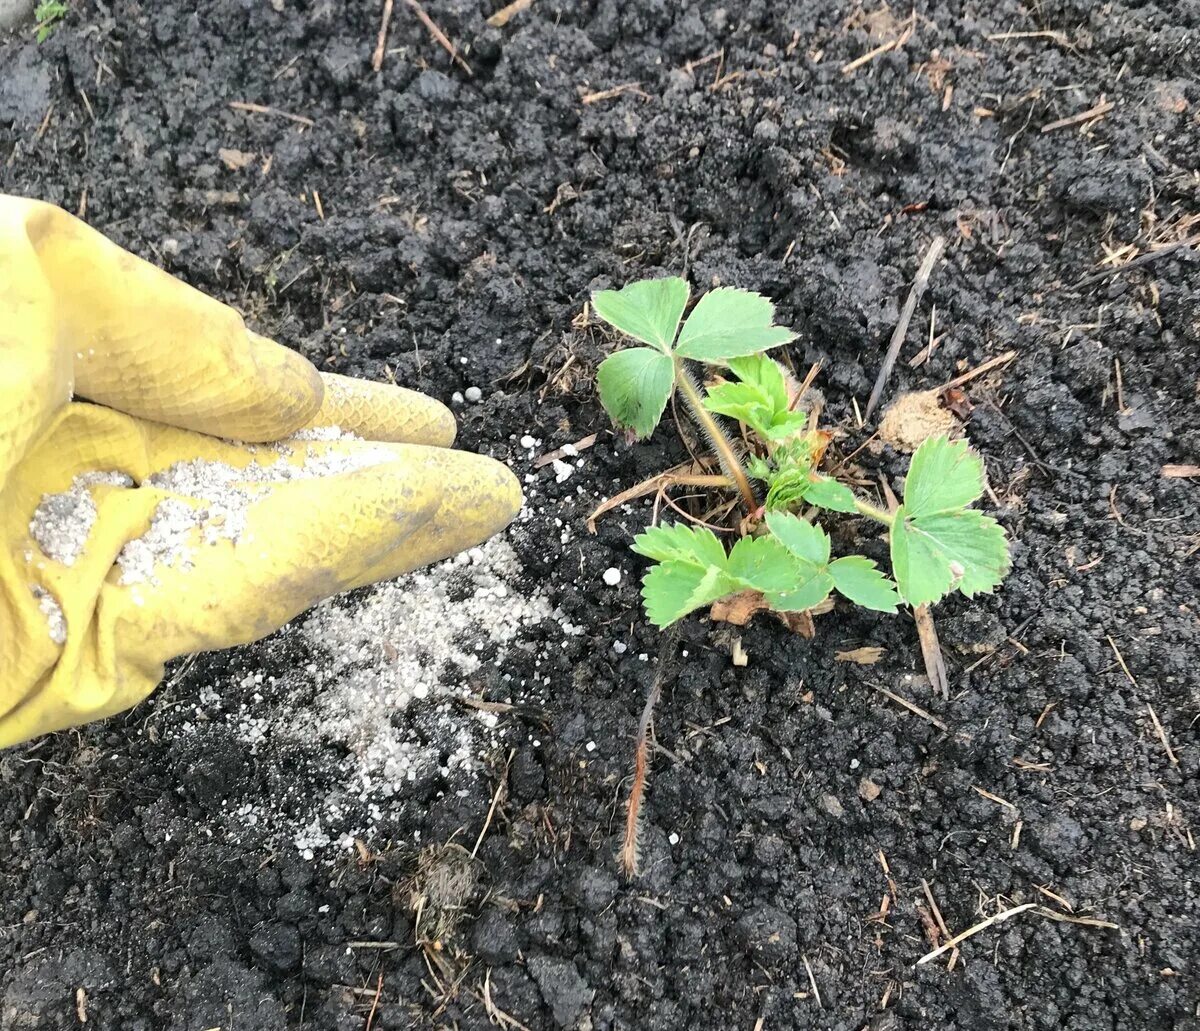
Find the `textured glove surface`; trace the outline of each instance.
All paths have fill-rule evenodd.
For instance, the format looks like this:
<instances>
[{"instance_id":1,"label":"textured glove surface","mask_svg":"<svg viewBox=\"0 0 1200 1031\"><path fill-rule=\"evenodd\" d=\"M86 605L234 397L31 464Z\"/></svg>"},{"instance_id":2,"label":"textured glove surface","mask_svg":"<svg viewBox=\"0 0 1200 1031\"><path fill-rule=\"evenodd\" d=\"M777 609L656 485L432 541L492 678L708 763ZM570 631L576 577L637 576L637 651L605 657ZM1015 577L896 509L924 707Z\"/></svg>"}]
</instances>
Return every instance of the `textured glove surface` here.
<instances>
[{"instance_id":1,"label":"textured glove surface","mask_svg":"<svg viewBox=\"0 0 1200 1031\"><path fill-rule=\"evenodd\" d=\"M121 249L56 207L0 194L0 747L127 709L151 692L171 657L259 639L326 596L415 569L478 543L505 527L520 506L521 492L510 470L493 460L449 449L456 427L445 407L414 391L319 373L301 356L246 329L239 314Z\"/></svg>"}]
</instances>

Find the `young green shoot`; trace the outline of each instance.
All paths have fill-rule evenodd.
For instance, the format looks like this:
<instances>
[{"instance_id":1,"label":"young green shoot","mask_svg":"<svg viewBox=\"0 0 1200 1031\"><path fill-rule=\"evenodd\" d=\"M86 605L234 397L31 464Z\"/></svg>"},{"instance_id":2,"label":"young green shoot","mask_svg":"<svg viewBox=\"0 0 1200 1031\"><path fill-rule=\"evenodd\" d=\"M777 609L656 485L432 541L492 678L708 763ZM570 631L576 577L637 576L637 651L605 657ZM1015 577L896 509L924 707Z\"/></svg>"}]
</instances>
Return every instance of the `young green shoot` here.
<instances>
[{"instance_id":1,"label":"young green shoot","mask_svg":"<svg viewBox=\"0 0 1200 1031\"><path fill-rule=\"evenodd\" d=\"M67 4L59 0L41 0L35 8L34 13L36 24L36 41L40 44L50 37L57 25L69 11Z\"/></svg>"},{"instance_id":2,"label":"young green shoot","mask_svg":"<svg viewBox=\"0 0 1200 1031\"><path fill-rule=\"evenodd\" d=\"M602 405L616 424L640 439L654 433L672 393L678 391L691 415L708 440L724 472L736 485L749 511L755 509L756 501L746 470L728 435L705 406L700 388L687 368L688 359L714 365L753 355L793 340L793 332L773 324L774 307L766 297L736 288L716 288L702 297L680 328L691 287L680 277L635 282L621 289L600 291L593 295L593 308L599 317L623 333L648 346L628 348L612 355L600 365L597 376Z\"/></svg>"}]
</instances>

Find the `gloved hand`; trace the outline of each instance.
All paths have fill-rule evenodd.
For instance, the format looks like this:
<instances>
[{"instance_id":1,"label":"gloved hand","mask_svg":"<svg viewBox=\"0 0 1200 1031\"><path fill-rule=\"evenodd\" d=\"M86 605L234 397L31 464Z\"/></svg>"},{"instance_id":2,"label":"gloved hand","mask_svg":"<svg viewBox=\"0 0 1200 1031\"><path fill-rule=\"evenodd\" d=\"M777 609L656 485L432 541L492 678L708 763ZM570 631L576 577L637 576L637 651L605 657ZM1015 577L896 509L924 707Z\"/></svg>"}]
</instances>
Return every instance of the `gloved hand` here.
<instances>
[{"instance_id":1,"label":"gloved hand","mask_svg":"<svg viewBox=\"0 0 1200 1031\"><path fill-rule=\"evenodd\" d=\"M507 525L521 505L521 490L509 469L491 459L451 450L455 424L448 409L416 392L319 373L299 355L246 329L237 313L130 254L54 206L0 195L0 747L125 710L153 691L171 657L257 640L326 596L409 571L481 542Z\"/></svg>"}]
</instances>

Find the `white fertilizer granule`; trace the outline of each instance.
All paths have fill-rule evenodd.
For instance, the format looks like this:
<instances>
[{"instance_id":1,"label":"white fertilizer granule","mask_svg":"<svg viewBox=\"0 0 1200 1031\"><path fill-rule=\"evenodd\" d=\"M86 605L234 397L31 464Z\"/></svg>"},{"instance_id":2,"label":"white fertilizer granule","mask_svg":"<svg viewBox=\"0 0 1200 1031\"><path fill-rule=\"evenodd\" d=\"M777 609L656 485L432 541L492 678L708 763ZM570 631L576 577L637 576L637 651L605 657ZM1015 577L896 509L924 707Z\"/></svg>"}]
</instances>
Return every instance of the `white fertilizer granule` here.
<instances>
[{"instance_id":1,"label":"white fertilizer granule","mask_svg":"<svg viewBox=\"0 0 1200 1031\"><path fill-rule=\"evenodd\" d=\"M131 478L119 472L107 471L95 471L76 475L68 489L62 493L44 495L34 513L29 526L31 535L46 556L67 566L73 565L81 553L97 517L97 509L90 490L94 486L103 484L119 487L130 487L133 483Z\"/></svg>"},{"instance_id":2,"label":"white fertilizer granule","mask_svg":"<svg viewBox=\"0 0 1200 1031\"><path fill-rule=\"evenodd\" d=\"M300 465L281 460L264 464L254 461L241 470L225 463L196 459L177 463L147 479L147 485L202 502L196 507L174 497L158 504L148 531L140 538L127 542L116 560L122 571L119 583L126 585L155 581L155 570L164 567L191 568L195 553L196 529L204 544L212 545L222 540L239 541L246 527L247 510L263 485L335 475L376 465L396 457L386 447L366 445L349 450L332 450L310 445ZM304 431L279 448L285 450L288 443L308 440L316 444L356 438L333 427Z\"/></svg>"},{"instance_id":3,"label":"white fertilizer granule","mask_svg":"<svg viewBox=\"0 0 1200 1031\"><path fill-rule=\"evenodd\" d=\"M64 613L56 598L48 591L37 585L31 585L31 590L38 603L39 609L46 619L49 636L54 643L61 645L66 642L67 632L67 625Z\"/></svg>"}]
</instances>

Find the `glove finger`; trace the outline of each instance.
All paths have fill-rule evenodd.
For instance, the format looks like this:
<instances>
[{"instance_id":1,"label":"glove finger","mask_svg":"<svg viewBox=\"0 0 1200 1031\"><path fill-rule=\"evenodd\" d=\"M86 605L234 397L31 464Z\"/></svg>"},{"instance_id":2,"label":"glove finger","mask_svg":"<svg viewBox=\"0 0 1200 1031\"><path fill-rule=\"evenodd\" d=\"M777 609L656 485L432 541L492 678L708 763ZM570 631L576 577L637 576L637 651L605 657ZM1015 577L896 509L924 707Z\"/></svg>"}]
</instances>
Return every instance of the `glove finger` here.
<instances>
[{"instance_id":1,"label":"glove finger","mask_svg":"<svg viewBox=\"0 0 1200 1031\"><path fill-rule=\"evenodd\" d=\"M505 527L519 508L521 491L505 466L481 456L414 445L391 445L395 459L347 474L259 487L262 494L247 507L228 539L228 519L215 537L192 526L171 566L135 566L135 579L151 569L142 583L107 584L99 607L97 642L109 642L114 659L99 668L137 667L152 685L160 677L164 661L187 652L227 647L264 637L320 600L340 592L425 565L480 543ZM128 641L122 662L115 661L117 642Z\"/></svg>"},{"instance_id":2,"label":"glove finger","mask_svg":"<svg viewBox=\"0 0 1200 1031\"><path fill-rule=\"evenodd\" d=\"M1 225L22 222L25 252L31 252L52 292L57 339L64 340L74 357L75 393L132 415L227 438L260 441L283 437L308 421L320 408L324 386L315 368L304 357L248 330L236 311L125 251L76 218L49 204L0 196ZM0 237L0 250L12 241Z\"/></svg>"},{"instance_id":3,"label":"glove finger","mask_svg":"<svg viewBox=\"0 0 1200 1031\"><path fill-rule=\"evenodd\" d=\"M431 517L398 547L372 563L351 585L357 587L394 578L407 572L449 557L485 541L511 523L521 508L523 497L518 480L507 466L489 457L454 450L406 445L374 445L389 449L398 454L419 455L425 475L438 485L438 507Z\"/></svg>"},{"instance_id":4,"label":"glove finger","mask_svg":"<svg viewBox=\"0 0 1200 1031\"><path fill-rule=\"evenodd\" d=\"M108 496L102 516L130 529L140 516L143 534L128 542L102 584L89 612L80 606L66 607L67 641L53 670L0 720L0 746L121 712L145 698L161 680L165 661L186 653L227 647L263 637L318 601L348 588L380 556L394 551L437 509L436 485L411 476L392 463L329 478L298 481L265 488L242 511L233 536L224 535L220 522L208 517L205 505L148 487Z\"/></svg>"},{"instance_id":5,"label":"glove finger","mask_svg":"<svg viewBox=\"0 0 1200 1031\"><path fill-rule=\"evenodd\" d=\"M308 423L308 428L335 427L368 440L423 444L448 448L456 437L455 417L444 405L418 392L404 388L328 373L321 373L325 388L324 402L316 417Z\"/></svg>"},{"instance_id":6,"label":"glove finger","mask_svg":"<svg viewBox=\"0 0 1200 1031\"><path fill-rule=\"evenodd\" d=\"M71 361L64 350L58 347L54 315L54 300L25 233L24 214L0 196L0 311L4 315L0 328L0 485L33 442L46 431L57 411L69 401L73 388Z\"/></svg>"}]
</instances>

